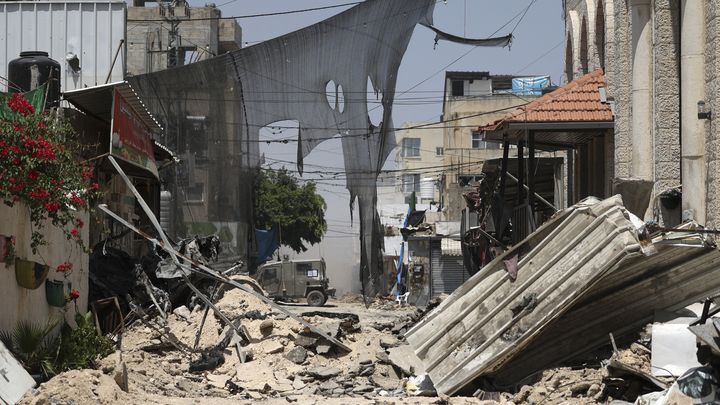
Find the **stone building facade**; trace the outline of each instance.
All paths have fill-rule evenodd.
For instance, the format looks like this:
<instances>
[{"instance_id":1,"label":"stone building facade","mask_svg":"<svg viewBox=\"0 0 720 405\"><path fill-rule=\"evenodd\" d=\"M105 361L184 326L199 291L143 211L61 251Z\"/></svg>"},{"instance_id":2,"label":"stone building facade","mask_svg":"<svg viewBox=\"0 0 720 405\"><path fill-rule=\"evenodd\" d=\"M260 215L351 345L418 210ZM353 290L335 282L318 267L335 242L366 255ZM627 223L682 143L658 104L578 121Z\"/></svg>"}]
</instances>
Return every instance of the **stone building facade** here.
<instances>
[{"instance_id":1,"label":"stone building facade","mask_svg":"<svg viewBox=\"0 0 720 405\"><path fill-rule=\"evenodd\" d=\"M565 0L566 49L565 74L567 79L596 68L605 68L607 83L607 98L613 105L615 117L615 163L613 176L617 178L633 177L654 181L653 200L668 190L682 188L682 205L676 212L668 214L657 204L652 204L645 217L655 217L665 223L674 224L684 218L692 218L709 227L720 224L720 197L716 191L720 188L720 148L718 144L720 128L712 118L712 107L720 104L716 80L720 70L720 60L716 57L719 41L717 35L720 18L720 1L678 0Z\"/></svg>"}]
</instances>

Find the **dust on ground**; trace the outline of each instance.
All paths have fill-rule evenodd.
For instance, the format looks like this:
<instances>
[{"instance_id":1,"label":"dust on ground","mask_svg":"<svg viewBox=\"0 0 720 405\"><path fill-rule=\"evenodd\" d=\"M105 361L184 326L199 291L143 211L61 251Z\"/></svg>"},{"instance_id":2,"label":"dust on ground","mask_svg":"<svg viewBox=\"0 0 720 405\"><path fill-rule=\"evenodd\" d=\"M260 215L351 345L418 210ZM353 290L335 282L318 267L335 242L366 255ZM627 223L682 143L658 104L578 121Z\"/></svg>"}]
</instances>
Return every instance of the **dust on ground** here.
<instances>
[{"instance_id":1,"label":"dust on ground","mask_svg":"<svg viewBox=\"0 0 720 405\"><path fill-rule=\"evenodd\" d=\"M323 308L291 305L283 307L336 337L352 350L349 354L310 332L297 321L266 304L253 295L234 289L226 292L216 305L230 320L240 320L251 341L241 347L248 361L241 363L234 343L226 344L229 328L211 312L207 315L196 352L189 349L194 347L198 328L203 319L204 309L197 307L191 311L181 306L168 316L166 334L142 322L135 322L123 333L120 350L100 361L98 370L76 370L62 373L25 395L20 404L81 404L90 403L113 404L195 404L208 401L213 404L248 403L285 404L290 403L309 404L332 403L355 404L518 404L604 403L608 400L607 371L603 368L560 368L544 371L532 385L520 386L516 393L498 392L481 394L477 397L456 397L418 396L424 393L413 379L414 370L392 353L407 353L402 334L423 314L414 307L398 305L389 299L378 299L366 308L361 297L347 297L330 301ZM625 350L616 355L622 361L644 371L649 370L649 358L640 350ZM203 364L200 353L211 354L216 347L221 347L223 361L214 365L212 355ZM199 363L208 370L189 371Z\"/></svg>"}]
</instances>

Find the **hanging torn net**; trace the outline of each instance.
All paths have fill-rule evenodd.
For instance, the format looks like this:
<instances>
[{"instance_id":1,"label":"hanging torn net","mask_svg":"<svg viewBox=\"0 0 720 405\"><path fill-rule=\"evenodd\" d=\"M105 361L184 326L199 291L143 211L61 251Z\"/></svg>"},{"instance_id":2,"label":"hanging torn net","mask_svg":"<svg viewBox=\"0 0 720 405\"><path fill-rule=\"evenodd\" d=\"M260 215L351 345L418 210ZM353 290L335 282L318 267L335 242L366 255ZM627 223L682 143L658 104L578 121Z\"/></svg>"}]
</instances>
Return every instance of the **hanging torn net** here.
<instances>
[{"instance_id":1,"label":"hanging torn net","mask_svg":"<svg viewBox=\"0 0 720 405\"><path fill-rule=\"evenodd\" d=\"M248 173L259 164L258 142L260 129L277 121L294 120L298 122L298 171L302 173L302 161L322 140L341 135L351 210L357 200L361 235L361 279L365 297L377 295L382 271L383 232L376 209L376 177L395 144L391 114L399 66L416 24L428 25L437 35L436 39L457 41L477 46L504 46L510 44L511 36L479 40L454 37L432 27L432 14L436 0L369 0L327 20L272 40L197 63L169 70L134 77L129 80L147 102L150 110L165 121L167 133L182 132L190 116L203 121L203 136L207 138L210 172L221 174L209 191L208 203L217 220L227 220L228 211L249 223L248 199L250 195ZM382 122L377 128L369 122L367 103L368 80L384 108ZM169 143L179 154L196 140L179 137L177 144ZM328 105L326 87L331 81L336 87L335 105Z\"/></svg>"}]
</instances>

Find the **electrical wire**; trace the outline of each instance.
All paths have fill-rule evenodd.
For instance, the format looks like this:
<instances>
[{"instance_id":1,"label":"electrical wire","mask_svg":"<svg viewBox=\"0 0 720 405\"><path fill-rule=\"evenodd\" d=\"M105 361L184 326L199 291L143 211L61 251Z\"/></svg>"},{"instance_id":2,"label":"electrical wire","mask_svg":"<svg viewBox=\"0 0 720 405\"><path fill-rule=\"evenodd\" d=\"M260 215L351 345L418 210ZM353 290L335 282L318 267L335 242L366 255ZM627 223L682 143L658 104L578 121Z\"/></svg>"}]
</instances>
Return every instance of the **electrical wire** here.
<instances>
[{"instance_id":1,"label":"electrical wire","mask_svg":"<svg viewBox=\"0 0 720 405\"><path fill-rule=\"evenodd\" d=\"M192 21L215 20L238 19L242 19L274 16L310 12L343 7L356 5L363 2L352 2L342 4L318 7L285 11L253 14L223 17L207 17L191 18L177 19L181 21ZM167 19L128 19L127 22L137 22L168 21ZM220 5L229 4L229 2Z\"/></svg>"}]
</instances>

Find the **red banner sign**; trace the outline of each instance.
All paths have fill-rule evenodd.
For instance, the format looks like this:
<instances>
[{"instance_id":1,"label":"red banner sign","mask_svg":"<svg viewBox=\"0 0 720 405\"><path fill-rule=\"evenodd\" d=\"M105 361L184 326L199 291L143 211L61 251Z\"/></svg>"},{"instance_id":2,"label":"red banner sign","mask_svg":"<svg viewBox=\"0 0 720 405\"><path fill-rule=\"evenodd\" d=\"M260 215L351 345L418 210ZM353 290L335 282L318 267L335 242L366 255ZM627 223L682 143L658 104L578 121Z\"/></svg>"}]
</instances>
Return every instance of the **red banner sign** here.
<instances>
[{"instance_id":1,"label":"red banner sign","mask_svg":"<svg viewBox=\"0 0 720 405\"><path fill-rule=\"evenodd\" d=\"M147 126L139 117L133 108L127 102L117 90L114 91L114 97L112 123L112 133L110 149L110 154L149 171L156 177L158 177L157 166L154 157L152 134L150 130Z\"/></svg>"}]
</instances>

